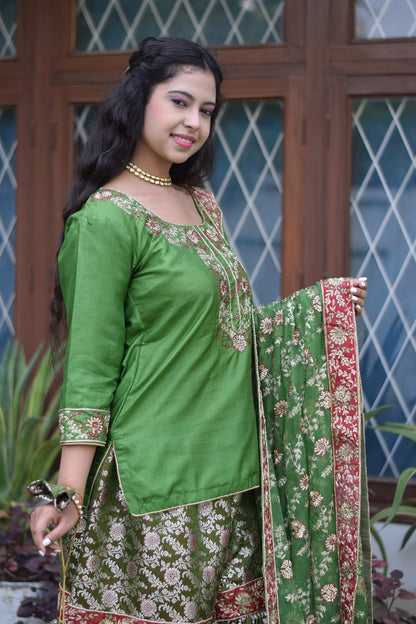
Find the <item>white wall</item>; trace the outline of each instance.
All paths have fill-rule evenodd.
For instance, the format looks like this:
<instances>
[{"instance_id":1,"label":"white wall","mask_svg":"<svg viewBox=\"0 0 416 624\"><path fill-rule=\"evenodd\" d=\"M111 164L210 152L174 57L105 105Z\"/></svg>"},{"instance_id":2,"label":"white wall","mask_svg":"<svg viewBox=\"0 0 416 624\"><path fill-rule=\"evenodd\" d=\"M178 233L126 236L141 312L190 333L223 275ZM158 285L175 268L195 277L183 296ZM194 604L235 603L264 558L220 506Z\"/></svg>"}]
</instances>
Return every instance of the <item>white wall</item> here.
<instances>
[{"instance_id":1,"label":"white wall","mask_svg":"<svg viewBox=\"0 0 416 624\"><path fill-rule=\"evenodd\" d=\"M416 531L413 535L403 550L399 550L403 538L409 527L408 525L393 523L382 529L384 523L376 523L375 527L379 533L383 541L387 554L388 569L389 573L394 569L398 569L402 571L404 575L402 580L403 584L403 588L416 594ZM399 606L413 615L416 615L416 600L396 602ZM382 558L378 545L373 541L373 552L378 558Z\"/></svg>"}]
</instances>

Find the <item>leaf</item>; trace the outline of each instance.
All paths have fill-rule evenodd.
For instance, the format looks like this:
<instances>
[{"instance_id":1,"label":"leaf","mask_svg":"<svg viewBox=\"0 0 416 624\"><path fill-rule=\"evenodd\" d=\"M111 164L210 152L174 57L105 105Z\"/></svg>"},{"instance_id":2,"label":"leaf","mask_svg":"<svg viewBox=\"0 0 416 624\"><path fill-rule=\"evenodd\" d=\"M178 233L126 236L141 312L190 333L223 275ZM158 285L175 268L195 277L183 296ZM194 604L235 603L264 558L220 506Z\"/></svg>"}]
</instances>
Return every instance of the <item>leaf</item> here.
<instances>
[{"instance_id":1,"label":"leaf","mask_svg":"<svg viewBox=\"0 0 416 624\"><path fill-rule=\"evenodd\" d=\"M415 594L404 589L400 589L398 593L398 597L405 600L411 600L416 599L416 595Z\"/></svg>"},{"instance_id":2,"label":"leaf","mask_svg":"<svg viewBox=\"0 0 416 624\"><path fill-rule=\"evenodd\" d=\"M387 572L387 559L387 553L382 539L379 533L375 527L374 526L372 520L370 522L370 531L376 542L379 547L381 555L383 559L383 563L385 563L385 575ZM376 567L380 567L382 566L378 566Z\"/></svg>"},{"instance_id":3,"label":"leaf","mask_svg":"<svg viewBox=\"0 0 416 624\"><path fill-rule=\"evenodd\" d=\"M405 423L389 423L378 424L371 427L371 428L399 435L407 438L411 440L416 443L416 425Z\"/></svg>"},{"instance_id":4,"label":"leaf","mask_svg":"<svg viewBox=\"0 0 416 624\"><path fill-rule=\"evenodd\" d=\"M8 481L9 481L7 468L8 462L8 447L6 441L6 426L5 417L2 409L0 405L0 408L0 470L0 493L7 488Z\"/></svg>"},{"instance_id":5,"label":"leaf","mask_svg":"<svg viewBox=\"0 0 416 624\"><path fill-rule=\"evenodd\" d=\"M372 568L386 568L387 566L387 565L386 561L379 559L373 554L372 555Z\"/></svg>"},{"instance_id":6,"label":"leaf","mask_svg":"<svg viewBox=\"0 0 416 624\"><path fill-rule=\"evenodd\" d=\"M41 444L33 455L32 462L28 472L28 483L38 478L38 475L43 471L48 475L61 449L60 448L58 437L58 431L50 438Z\"/></svg>"},{"instance_id":7,"label":"leaf","mask_svg":"<svg viewBox=\"0 0 416 624\"><path fill-rule=\"evenodd\" d=\"M392 613L388 613L388 614L384 616L383 620L382 620L384 624L406 624L400 617L398 614Z\"/></svg>"},{"instance_id":8,"label":"leaf","mask_svg":"<svg viewBox=\"0 0 416 624\"><path fill-rule=\"evenodd\" d=\"M372 410L369 411L364 414L364 418L366 422L377 415L378 414L384 411L393 407L392 403L387 405L381 406Z\"/></svg>"},{"instance_id":9,"label":"leaf","mask_svg":"<svg viewBox=\"0 0 416 624\"><path fill-rule=\"evenodd\" d=\"M392 505L389 513L385 521L384 526L387 526L397 514L398 510L401 505L404 492L409 481L413 476L416 472L416 468L409 468L404 470L401 474L399 478L396 486L395 493ZM412 515L416 516L416 507L414 507Z\"/></svg>"},{"instance_id":10,"label":"leaf","mask_svg":"<svg viewBox=\"0 0 416 624\"><path fill-rule=\"evenodd\" d=\"M34 613L36 608L36 604L33 599L26 599L19 607L16 615L19 617L24 617L26 618L32 616Z\"/></svg>"},{"instance_id":11,"label":"leaf","mask_svg":"<svg viewBox=\"0 0 416 624\"><path fill-rule=\"evenodd\" d=\"M57 413L59 398L59 389L55 378L61 367L62 360L55 372L51 365L49 348L40 359L41 345L27 363L22 347L15 341L7 345L0 363L0 506L7 508L12 501L22 501L27 498L26 487L35 468L38 472L33 478L47 478L59 451L57 423Z\"/></svg>"},{"instance_id":12,"label":"leaf","mask_svg":"<svg viewBox=\"0 0 416 624\"><path fill-rule=\"evenodd\" d=\"M416 529L416 523L414 523L414 524L410 526L403 538L400 548L401 551L404 547L405 547L409 540L411 536L412 536Z\"/></svg>"},{"instance_id":13,"label":"leaf","mask_svg":"<svg viewBox=\"0 0 416 624\"><path fill-rule=\"evenodd\" d=\"M380 521L388 517L391 512L392 507L388 507L388 508L381 510L372 516L370 520L370 524L371 526ZM416 517L416 508L404 505L400 505L397 510L396 515L400 515L412 517Z\"/></svg>"}]
</instances>

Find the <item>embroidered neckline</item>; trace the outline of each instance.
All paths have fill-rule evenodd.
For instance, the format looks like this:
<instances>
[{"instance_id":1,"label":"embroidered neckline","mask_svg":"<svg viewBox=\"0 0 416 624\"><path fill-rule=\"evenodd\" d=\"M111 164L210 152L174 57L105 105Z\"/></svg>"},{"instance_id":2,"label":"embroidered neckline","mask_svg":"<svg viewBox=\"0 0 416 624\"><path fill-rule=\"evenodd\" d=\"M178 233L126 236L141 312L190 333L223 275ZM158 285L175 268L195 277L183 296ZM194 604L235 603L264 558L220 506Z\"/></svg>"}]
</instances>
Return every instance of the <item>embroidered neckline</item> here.
<instances>
[{"instance_id":1,"label":"embroidered neckline","mask_svg":"<svg viewBox=\"0 0 416 624\"><path fill-rule=\"evenodd\" d=\"M220 302L218 316L218 340L226 348L243 352L251 343L251 291L246 272L229 246L222 231L221 213L211 193L202 189L193 189L192 196L198 204L199 211L204 218L204 223L187 225L176 224L166 221L148 209L132 196L109 188L102 188L92 195L91 201L111 201L124 212L143 222L146 229L154 237L162 236L169 244L192 250L210 270L217 280Z\"/></svg>"},{"instance_id":2,"label":"embroidered neckline","mask_svg":"<svg viewBox=\"0 0 416 624\"><path fill-rule=\"evenodd\" d=\"M187 187L185 187L192 199L195 207L198 213L202 219L202 223L196 224L188 224L176 223L165 219L147 207L135 197L129 194L111 187L103 186L96 192L110 192L113 194L124 196L135 203L148 215L156 218L168 226L181 227L187 228L194 227L200 227L206 225L206 214L203 205L195 194Z\"/></svg>"}]
</instances>

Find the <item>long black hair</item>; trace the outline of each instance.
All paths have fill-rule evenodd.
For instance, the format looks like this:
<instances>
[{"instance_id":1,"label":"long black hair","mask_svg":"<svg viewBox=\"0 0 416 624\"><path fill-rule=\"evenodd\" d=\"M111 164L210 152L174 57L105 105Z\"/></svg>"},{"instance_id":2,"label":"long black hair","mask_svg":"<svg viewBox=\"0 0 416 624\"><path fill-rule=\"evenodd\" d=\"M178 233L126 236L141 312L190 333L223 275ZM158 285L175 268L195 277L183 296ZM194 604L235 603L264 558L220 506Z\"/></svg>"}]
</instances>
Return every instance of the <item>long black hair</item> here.
<instances>
[{"instance_id":1,"label":"long black hair","mask_svg":"<svg viewBox=\"0 0 416 624\"><path fill-rule=\"evenodd\" d=\"M218 65L209 52L196 43L182 38L164 37L157 38L149 37L142 41L137 50L130 57L128 67L122 80L117 84L101 107L97 125L87 141L79 161L63 213L64 226L70 216L80 210L91 194L122 172L129 161L142 131L146 106L155 86L176 76L184 66L188 66L211 71L215 79L216 93L216 106L211 119L210 135L202 148L183 163L172 164L170 172L173 183L199 186L207 179L212 170L214 153L212 136L221 101L220 87L222 80L222 73ZM60 326L64 316L64 307L58 272L56 269L54 296L51 306L51 331L54 344L58 343ZM64 230L62 230L59 249L63 242Z\"/></svg>"}]
</instances>

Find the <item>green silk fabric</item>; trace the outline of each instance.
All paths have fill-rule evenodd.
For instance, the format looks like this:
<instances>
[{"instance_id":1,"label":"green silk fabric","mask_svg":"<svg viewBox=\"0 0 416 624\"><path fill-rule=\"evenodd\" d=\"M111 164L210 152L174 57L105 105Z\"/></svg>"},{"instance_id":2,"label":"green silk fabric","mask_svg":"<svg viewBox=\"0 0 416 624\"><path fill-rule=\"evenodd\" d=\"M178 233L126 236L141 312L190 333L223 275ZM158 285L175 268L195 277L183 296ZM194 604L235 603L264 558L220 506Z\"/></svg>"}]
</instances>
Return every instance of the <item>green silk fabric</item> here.
<instances>
[{"instance_id":1,"label":"green silk fabric","mask_svg":"<svg viewBox=\"0 0 416 624\"><path fill-rule=\"evenodd\" d=\"M372 624L371 582L365 462L363 447L362 415L355 322L348 280L329 280L310 288L305 289L278 303L254 308L254 317L257 339L257 362L262 480L262 508L264 569L269 624L328 624L338 622L345 624Z\"/></svg>"},{"instance_id":2,"label":"green silk fabric","mask_svg":"<svg viewBox=\"0 0 416 624\"><path fill-rule=\"evenodd\" d=\"M82 209L68 219L64 242L59 255L59 270L68 319L69 334L65 359L60 418L62 444L94 444L98 446L92 478L107 446L113 444L121 485L130 511L137 515L203 501L254 488L259 485L257 430L251 383L251 292L246 274L230 248L223 231L221 212L208 191L193 189L192 196L201 215L202 225L181 225L169 223L148 210L134 198L110 189L103 189L93 195Z\"/></svg>"}]
</instances>

